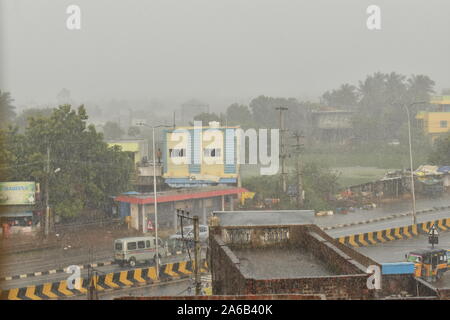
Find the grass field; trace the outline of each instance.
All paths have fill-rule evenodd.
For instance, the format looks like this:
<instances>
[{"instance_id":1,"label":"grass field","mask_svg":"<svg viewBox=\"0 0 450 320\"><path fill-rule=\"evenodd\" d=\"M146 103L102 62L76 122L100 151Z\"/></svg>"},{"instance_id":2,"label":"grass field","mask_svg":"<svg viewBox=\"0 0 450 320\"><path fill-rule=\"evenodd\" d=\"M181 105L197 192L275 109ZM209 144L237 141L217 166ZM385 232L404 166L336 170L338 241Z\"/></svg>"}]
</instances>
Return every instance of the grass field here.
<instances>
[{"instance_id":1,"label":"grass field","mask_svg":"<svg viewBox=\"0 0 450 320\"><path fill-rule=\"evenodd\" d=\"M302 154L301 158L303 162L314 162L329 168L339 175L338 183L343 187L359 184L376 180L382 177L387 172L392 170L409 168L409 154L406 150L393 148L376 149L372 150L369 149L356 152L347 152L336 150L328 152L325 150L317 150L313 152ZM241 165L241 174L243 178L251 176L256 176L260 175L258 165ZM414 167L427 163L427 154L423 154L419 150L413 155L414 163ZM287 162L288 172L293 172L293 162L291 160Z\"/></svg>"}]
</instances>

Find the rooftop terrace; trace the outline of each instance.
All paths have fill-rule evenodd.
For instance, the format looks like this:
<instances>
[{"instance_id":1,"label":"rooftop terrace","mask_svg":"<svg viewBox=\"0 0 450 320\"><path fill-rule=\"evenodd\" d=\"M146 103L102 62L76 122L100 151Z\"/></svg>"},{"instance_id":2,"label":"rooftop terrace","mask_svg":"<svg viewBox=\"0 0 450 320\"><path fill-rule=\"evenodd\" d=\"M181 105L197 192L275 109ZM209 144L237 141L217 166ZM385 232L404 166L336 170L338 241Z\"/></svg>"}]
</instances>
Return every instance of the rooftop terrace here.
<instances>
[{"instance_id":1,"label":"rooftop terrace","mask_svg":"<svg viewBox=\"0 0 450 320\"><path fill-rule=\"evenodd\" d=\"M246 278L261 279L282 279L308 277L331 276L337 274L331 270L321 261L309 252L301 248L287 248L264 248L242 249L234 249L233 252L240 260L240 271Z\"/></svg>"}]
</instances>

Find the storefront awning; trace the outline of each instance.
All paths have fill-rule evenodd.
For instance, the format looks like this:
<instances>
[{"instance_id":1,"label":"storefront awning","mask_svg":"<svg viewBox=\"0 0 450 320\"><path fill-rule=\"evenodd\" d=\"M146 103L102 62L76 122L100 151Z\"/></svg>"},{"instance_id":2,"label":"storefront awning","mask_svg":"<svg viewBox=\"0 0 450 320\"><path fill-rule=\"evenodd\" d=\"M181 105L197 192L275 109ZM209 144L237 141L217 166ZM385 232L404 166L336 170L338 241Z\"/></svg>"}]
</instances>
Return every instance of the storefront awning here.
<instances>
[{"instance_id":1,"label":"storefront awning","mask_svg":"<svg viewBox=\"0 0 450 320\"><path fill-rule=\"evenodd\" d=\"M33 216L33 212L29 211L25 212L1 212L0 214L0 218L5 217L11 217L15 218L22 217L31 217Z\"/></svg>"}]
</instances>

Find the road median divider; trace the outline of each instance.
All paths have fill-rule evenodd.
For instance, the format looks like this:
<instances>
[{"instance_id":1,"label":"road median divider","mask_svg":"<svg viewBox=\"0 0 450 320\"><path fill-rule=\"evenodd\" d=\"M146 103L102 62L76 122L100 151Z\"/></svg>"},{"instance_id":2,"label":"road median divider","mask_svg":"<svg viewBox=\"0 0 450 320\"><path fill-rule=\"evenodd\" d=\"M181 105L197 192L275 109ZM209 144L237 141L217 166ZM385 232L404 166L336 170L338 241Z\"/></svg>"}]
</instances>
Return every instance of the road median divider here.
<instances>
[{"instance_id":1,"label":"road median divider","mask_svg":"<svg viewBox=\"0 0 450 320\"><path fill-rule=\"evenodd\" d=\"M0 282L4 281L8 281L29 278L43 276L54 274L63 273L67 273L67 267L63 268L54 269L43 271L27 273L0 277ZM88 264L78 265L80 269L87 269L91 267L93 268L107 266L112 265L117 263L113 260L104 261ZM170 253L166 256L174 256L183 254L188 252L186 250L181 250L171 254Z\"/></svg>"},{"instance_id":2,"label":"road median divider","mask_svg":"<svg viewBox=\"0 0 450 320\"><path fill-rule=\"evenodd\" d=\"M192 261L181 261L177 262L164 264L159 267L159 281L156 276L156 266L121 271L105 274L99 274L93 280L98 292L135 287L151 284L162 283L185 278L190 278L193 273L193 265ZM33 285L26 287L0 290L0 299L5 300L43 300L64 298L73 296L86 295L89 287L89 279L83 277L81 285L78 289L69 289L67 280L63 280L56 282ZM208 273L208 266L206 260L203 260L200 267L200 273Z\"/></svg>"},{"instance_id":3,"label":"road median divider","mask_svg":"<svg viewBox=\"0 0 450 320\"><path fill-rule=\"evenodd\" d=\"M444 218L442 219L434 220L406 226L389 228L380 230L344 236L337 238L340 243L356 247L361 247L380 244L388 241L409 239L420 234L427 234L433 224L441 231L447 231L450 227L450 218Z\"/></svg>"},{"instance_id":4,"label":"road median divider","mask_svg":"<svg viewBox=\"0 0 450 320\"><path fill-rule=\"evenodd\" d=\"M325 231L337 229L342 228L349 227L357 225L366 224L383 221L410 216L412 215L412 212L407 212L403 213L400 213L387 216L378 217L366 220L347 223L334 225L335 226L322 226L321 229ZM446 210L450 209L450 206L444 206L440 207L435 207L427 209L416 211L416 214L419 215L425 213L430 213L438 211Z\"/></svg>"}]
</instances>

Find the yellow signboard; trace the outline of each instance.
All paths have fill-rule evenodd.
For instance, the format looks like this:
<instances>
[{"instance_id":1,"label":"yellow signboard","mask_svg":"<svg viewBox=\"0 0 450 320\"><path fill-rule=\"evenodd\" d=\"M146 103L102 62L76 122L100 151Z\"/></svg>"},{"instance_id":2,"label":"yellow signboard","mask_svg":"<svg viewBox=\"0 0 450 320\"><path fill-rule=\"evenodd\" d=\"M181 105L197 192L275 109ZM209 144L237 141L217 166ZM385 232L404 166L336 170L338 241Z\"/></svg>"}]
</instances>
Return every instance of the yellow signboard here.
<instances>
[{"instance_id":1,"label":"yellow signboard","mask_svg":"<svg viewBox=\"0 0 450 320\"><path fill-rule=\"evenodd\" d=\"M241 202L242 206L244 204L246 199L253 199L255 195L255 192L244 192L242 193L241 194Z\"/></svg>"},{"instance_id":2,"label":"yellow signboard","mask_svg":"<svg viewBox=\"0 0 450 320\"><path fill-rule=\"evenodd\" d=\"M34 182L0 182L0 205L35 205L36 183Z\"/></svg>"}]
</instances>

